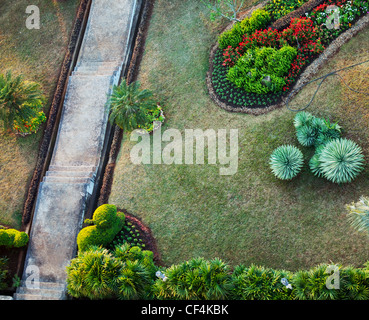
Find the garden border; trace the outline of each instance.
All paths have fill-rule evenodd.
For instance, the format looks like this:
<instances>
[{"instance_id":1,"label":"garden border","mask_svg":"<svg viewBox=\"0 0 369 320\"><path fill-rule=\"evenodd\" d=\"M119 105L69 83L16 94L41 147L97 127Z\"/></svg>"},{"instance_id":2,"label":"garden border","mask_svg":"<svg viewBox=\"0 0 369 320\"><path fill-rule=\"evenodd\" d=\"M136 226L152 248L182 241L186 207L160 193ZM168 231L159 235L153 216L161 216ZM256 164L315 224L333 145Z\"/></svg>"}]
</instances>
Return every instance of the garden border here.
<instances>
[{"instance_id":1,"label":"garden border","mask_svg":"<svg viewBox=\"0 0 369 320\"><path fill-rule=\"evenodd\" d=\"M327 59L331 58L339 51L341 46L347 42L359 32L369 25L369 13L358 20L351 28L344 32L335 39L331 43L313 62L309 64L301 74L291 90L289 94L281 98L281 102L264 108L233 107L219 100L215 92L212 84L213 62L215 54L218 48L218 41L214 44L210 51L209 66L206 76L206 84L210 96L216 105L227 111L232 112L245 113L255 115L255 116L265 114L282 107L288 101L296 95L301 89L303 85L308 83L312 78L326 62ZM251 8L244 14L243 18L251 14L255 10L263 7L267 1L266 1ZM233 23L230 23L222 32L232 27Z\"/></svg>"}]
</instances>

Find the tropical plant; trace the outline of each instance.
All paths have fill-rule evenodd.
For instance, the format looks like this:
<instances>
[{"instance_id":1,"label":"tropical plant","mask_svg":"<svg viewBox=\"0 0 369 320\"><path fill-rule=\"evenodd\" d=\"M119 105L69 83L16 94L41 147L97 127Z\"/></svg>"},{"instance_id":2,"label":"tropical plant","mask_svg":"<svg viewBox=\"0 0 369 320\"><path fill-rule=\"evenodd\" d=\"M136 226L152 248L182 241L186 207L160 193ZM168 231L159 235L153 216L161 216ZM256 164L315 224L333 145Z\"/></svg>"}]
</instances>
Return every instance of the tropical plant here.
<instances>
[{"instance_id":1,"label":"tropical plant","mask_svg":"<svg viewBox=\"0 0 369 320\"><path fill-rule=\"evenodd\" d=\"M270 166L275 176L280 179L285 180L289 180L293 178L301 171L303 163L303 155L301 151L297 147L290 145L283 145L274 150L270 157Z\"/></svg>"},{"instance_id":2,"label":"tropical plant","mask_svg":"<svg viewBox=\"0 0 369 320\"><path fill-rule=\"evenodd\" d=\"M146 251L142 251L137 247L131 247L128 245L123 245L117 247L113 252L105 248L95 246L91 246L85 251L79 252L77 257L71 260L70 264L67 268L67 289L69 294L76 298L103 299L146 299L151 297L151 287L154 281L156 268L153 261L153 253Z\"/></svg>"},{"instance_id":3,"label":"tropical plant","mask_svg":"<svg viewBox=\"0 0 369 320\"><path fill-rule=\"evenodd\" d=\"M14 126L17 126L19 131L23 132L29 130L26 126L27 124L32 122L32 119L37 118L42 109L45 98L42 93L40 85L35 82L25 81L23 75L19 75L13 78L11 71L7 71L6 75L0 74L0 119L5 129L14 129Z\"/></svg>"},{"instance_id":4,"label":"tropical plant","mask_svg":"<svg viewBox=\"0 0 369 320\"><path fill-rule=\"evenodd\" d=\"M157 105L154 101L152 92L146 89L140 90L140 82L134 82L128 85L127 85L126 81L122 81L120 85L113 87L113 91L108 101L111 111L109 118L110 122L115 124L125 131L131 131L141 126L142 127L146 126L148 121L147 116L147 112L154 109Z\"/></svg>"},{"instance_id":5,"label":"tropical plant","mask_svg":"<svg viewBox=\"0 0 369 320\"><path fill-rule=\"evenodd\" d=\"M341 138L340 139L336 139L327 143L322 150L319 157L320 166L323 176L330 181L337 183L345 183L350 182L357 177L359 173L363 170L364 164L364 157L361 149L354 141Z\"/></svg>"},{"instance_id":6,"label":"tropical plant","mask_svg":"<svg viewBox=\"0 0 369 320\"><path fill-rule=\"evenodd\" d=\"M369 198L367 197L361 197L359 201L346 206L348 213L348 218L351 224L351 226L360 232L364 232L368 234L369 234Z\"/></svg>"},{"instance_id":7,"label":"tropical plant","mask_svg":"<svg viewBox=\"0 0 369 320\"><path fill-rule=\"evenodd\" d=\"M327 288L327 280L330 274L327 271L327 265L321 264L312 269L308 270L300 270L295 273L292 278L291 282L293 289L292 293L295 298L299 300L335 300L339 298L339 290L331 289Z\"/></svg>"},{"instance_id":8,"label":"tropical plant","mask_svg":"<svg viewBox=\"0 0 369 320\"><path fill-rule=\"evenodd\" d=\"M234 286L233 293L235 299L246 300L290 300L291 290L281 283L283 278L290 282L292 277L292 273L282 270L276 270L259 266L251 265L249 268L242 265L238 265L235 269L232 275L232 282Z\"/></svg>"},{"instance_id":9,"label":"tropical plant","mask_svg":"<svg viewBox=\"0 0 369 320\"><path fill-rule=\"evenodd\" d=\"M173 265L165 270L164 271L166 279L157 279L153 286L153 292L156 298L161 299L197 300L200 299L226 299L231 292L232 286L229 266L219 259L215 259L208 261L202 258L194 258L179 265Z\"/></svg>"}]
</instances>

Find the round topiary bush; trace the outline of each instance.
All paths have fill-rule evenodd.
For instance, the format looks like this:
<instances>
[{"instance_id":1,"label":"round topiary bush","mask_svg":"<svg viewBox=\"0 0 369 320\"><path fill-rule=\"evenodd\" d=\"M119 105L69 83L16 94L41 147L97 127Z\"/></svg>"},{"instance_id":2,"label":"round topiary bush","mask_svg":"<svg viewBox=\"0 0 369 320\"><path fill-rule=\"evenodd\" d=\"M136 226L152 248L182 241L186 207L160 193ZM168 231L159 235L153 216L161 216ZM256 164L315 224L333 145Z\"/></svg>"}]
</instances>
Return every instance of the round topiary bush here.
<instances>
[{"instance_id":1,"label":"round topiary bush","mask_svg":"<svg viewBox=\"0 0 369 320\"><path fill-rule=\"evenodd\" d=\"M274 150L270 157L270 166L275 176L280 179L285 180L289 180L293 178L301 171L303 163L303 155L301 151L297 147L290 145L283 145Z\"/></svg>"},{"instance_id":2,"label":"round topiary bush","mask_svg":"<svg viewBox=\"0 0 369 320\"><path fill-rule=\"evenodd\" d=\"M337 183L345 183L353 181L363 169L364 163L364 157L362 153L362 150L354 141L346 139L340 138L327 143L322 150L319 157L320 166L323 176L330 181Z\"/></svg>"}]
</instances>

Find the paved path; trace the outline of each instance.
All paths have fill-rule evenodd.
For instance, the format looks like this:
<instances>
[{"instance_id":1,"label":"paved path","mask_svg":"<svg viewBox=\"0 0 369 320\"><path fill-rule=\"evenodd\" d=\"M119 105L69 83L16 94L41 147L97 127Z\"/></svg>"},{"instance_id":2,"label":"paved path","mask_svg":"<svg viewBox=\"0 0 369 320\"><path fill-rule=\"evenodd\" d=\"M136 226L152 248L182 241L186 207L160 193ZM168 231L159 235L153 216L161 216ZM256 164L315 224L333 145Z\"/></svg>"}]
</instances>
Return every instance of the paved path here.
<instances>
[{"instance_id":1,"label":"paved path","mask_svg":"<svg viewBox=\"0 0 369 320\"><path fill-rule=\"evenodd\" d=\"M76 253L76 238L83 222L86 205L94 189L95 178L100 164L108 118L106 102L113 85L118 83L121 71L128 62L128 54L132 39L132 30L136 23L141 0L92 0L91 10L76 67L69 79L57 137L49 169L40 185L30 235L30 239L24 269L21 287L17 289L14 298L19 300L62 299L66 299L66 267Z\"/></svg>"}]
</instances>

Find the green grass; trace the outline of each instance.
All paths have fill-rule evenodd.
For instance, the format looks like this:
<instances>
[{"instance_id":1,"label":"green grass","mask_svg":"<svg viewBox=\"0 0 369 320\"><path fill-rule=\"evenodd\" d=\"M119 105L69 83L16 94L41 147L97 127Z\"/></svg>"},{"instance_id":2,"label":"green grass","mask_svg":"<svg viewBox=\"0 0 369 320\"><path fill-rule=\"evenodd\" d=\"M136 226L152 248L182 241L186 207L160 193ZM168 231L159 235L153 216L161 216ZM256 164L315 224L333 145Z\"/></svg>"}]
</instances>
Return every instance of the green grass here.
<instances>
[{"instance_id":1,"label":"green grass","mask_svg":"<svg viewBox=\"0 0 369 320\"><path fill-rule=\"evenodd\" d=\"M150 26L139 78L144 87L151 89L164 100L163 107L167 120L163 129L171 128L180 129L239 129L239 165L237 173L232 176L219 176L220 165L133 165L130 160L130 151L134 143L125 135L116 167L110 202L140 217L152 230L157 240L159 249L166 264L178 263L197 256L208 258L218 257L233 265L243 263L247 265L253 263L275 268L282 268L290 270L306 269L321 263L333 262L360 266L369 259L369 239L364 235L356 233L350 226L346 216L345 204L358 200L360 196L368 194L369 184L369 171L367 165L363 174L351 184L339 186L313 176L308 167L308 158L314 154L311 149L301 147L296 139L293 121L295 114L284 108L256 117L251 115L226 112L215 105L208 95L205 83L210 48L215 41L222 23L209 23L207 10L197 1L157 0ZM367 158L369 138L367 125L369 100L366 96L348 96L347 91L338 79L328 79L314 103L308 111L318 116L339 122L345 130L344 136L352 139L362 146ZM284 143L299 146L305 155L305 164L301 174L290 182L276 180L269 167L269 157L273 150ZM368 28L349 42L321 71L321 75L348 64L368 59L369 45L367 41L369 34ZM309 84L293 101L292 106L307 104L315 88ZM342 74L345 78L358 77L358 69L353 69L348 73Z\"/></svg>"},{"instance_id":2,"label":"green grass","mask_svg":"<svg viewBox=\"0 0 369 320\"><path fill-rule=\"evenodd\" d=\"M32 1L32 5L37 5L40 10L40 29L27 29L25 24L27 16L26 7L30 5L29 1L23 0L16 1L4 0L0 2L0 73L4 73L11 68L14 75L24 74L26 80L40 82L47 100L44 110L47 114L50 106L61 66L66 50L75 15L80 0L70 0L63 2L44 0L38 0ZM39 144L42 137L42 128L38 133L24 138L20 138L0 129L0 224L6 225L17 228L21 226L21 217L27 186L32 176L37 158Z\"/></svg>"}]
</instances>

